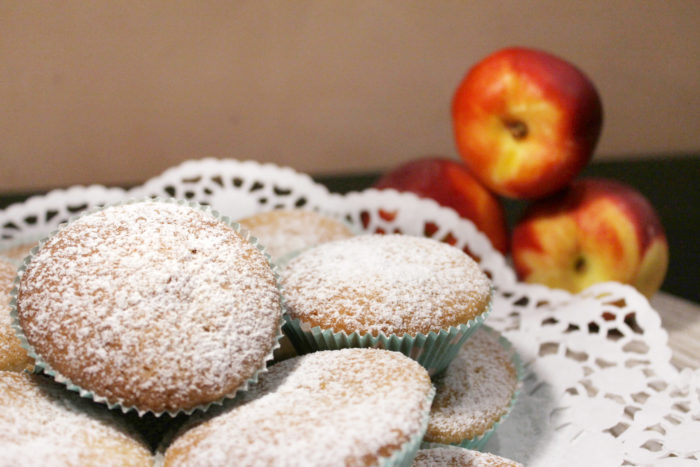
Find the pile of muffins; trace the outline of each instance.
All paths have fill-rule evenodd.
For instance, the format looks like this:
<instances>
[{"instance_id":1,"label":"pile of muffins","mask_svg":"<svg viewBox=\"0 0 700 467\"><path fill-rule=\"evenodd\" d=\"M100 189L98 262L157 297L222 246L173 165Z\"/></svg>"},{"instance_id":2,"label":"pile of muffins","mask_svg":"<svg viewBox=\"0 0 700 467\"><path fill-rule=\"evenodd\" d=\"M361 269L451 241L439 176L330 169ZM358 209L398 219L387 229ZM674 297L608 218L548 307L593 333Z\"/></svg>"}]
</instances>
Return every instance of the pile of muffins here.
<instances>
[{"instance_id":1,"label":"pile of muffins","mask_svg":"<svg viewBox=\"0 0 700 467\"><path fill-rule=\"evenodd\" d=\"M6 301L0 323L0 465L48 464L53 465L348 465L520 465L515 462L478 451L508 413L516 397L521 372L518 359L508 342L483 323L491 309L492 285L475 261L461 250L434 240L404 235L361 234L335 217L305 210L276 210L233 221L202 205L170 199L142 199L107 206L81 214L35 245L20 245L0 252L0 279Z\"/></svg>"}]
</instances>

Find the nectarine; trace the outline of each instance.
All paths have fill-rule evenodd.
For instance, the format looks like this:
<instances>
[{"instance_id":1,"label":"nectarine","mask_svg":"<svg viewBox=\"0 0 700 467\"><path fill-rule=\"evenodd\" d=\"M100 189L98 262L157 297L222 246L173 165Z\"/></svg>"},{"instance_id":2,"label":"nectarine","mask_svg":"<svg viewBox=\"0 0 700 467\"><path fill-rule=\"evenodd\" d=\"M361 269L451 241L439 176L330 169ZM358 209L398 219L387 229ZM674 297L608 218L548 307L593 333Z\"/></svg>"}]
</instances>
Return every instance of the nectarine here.
<instances>
[{"instance_id":1,"label":"nectarine","mask_svg":"<svg viewBox=\"0 0 700 467\"><path fill-rule=\"evenodd\" d=\"M524 48L506 48L490 55L471 68L458 86L452 102L453 127L458 150L465 163L476 177L491 190L508 197L531 199L542 197L560 189L572 180L589 161L599 138L602 125L602 106L600 96L590 79L571 63L543 51Z\"/></svg>"},{"instance_id":2,"label":"nectarine","mask_svg":"<svg viewBox=\"0 0 700 467\"><path fill-rule=\"evenodd\" d=\"M669 258L667 239L656 211L643 195L628 185L610 179L584 178L575 181L566 189L545 199L534 201L513 228L511 251L516 272L522 280L578 292L597 282L614 281L631 284L648 297L659 289L666 274Z\"/></svg>"},{"instance_id":3,"label":"nectarine","mask_svg":"<svg viewBox=\"0 0 700 467\"><path fill-rule=\"evenodd\" d=\"M435 200L440 205L452 208L462 217L470 220L488 237L495 249L505 254L508 247L508 233L503 206L499 198L485 188L473 177L464 164L444 157L425 157L404 163L386 173L373 185L377 189L390 188L400 191L406 191Z\"/></svg>"}]
</instances>

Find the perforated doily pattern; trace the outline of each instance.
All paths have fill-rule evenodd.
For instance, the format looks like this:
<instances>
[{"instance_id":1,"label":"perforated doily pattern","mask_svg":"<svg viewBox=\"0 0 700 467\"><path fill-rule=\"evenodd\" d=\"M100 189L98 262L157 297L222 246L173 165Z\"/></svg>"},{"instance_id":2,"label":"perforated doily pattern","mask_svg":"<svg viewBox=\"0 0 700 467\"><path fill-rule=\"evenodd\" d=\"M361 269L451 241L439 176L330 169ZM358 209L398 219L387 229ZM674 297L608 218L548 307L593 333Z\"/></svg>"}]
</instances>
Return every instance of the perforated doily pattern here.
<instances>
[{"instance_id":1,"label":"perforated doily pattern","mask_svg":"<svg viewBox=\"0 0 700 467\"><path fill-rule=\"evenodd\" d=\"M235 220L263 210L296 207L336 214L363 232L395 232L432 237L454 245L472 255L492 279L496 289L493 312L487 322L492 327L504 333L520 354L526 371L522 393L510 416L486 445L486 449L532 466L696 465L700 459L700 371L678 372L670 363L671 352L660 319L644 297L631 288L617 283L598 284L577 295L518 282L506 260L472 224L432 201L392 191L368 190L343 196L330 193L306 175L278 166L231 160L206 159L184 163L129 191L94 186L55 191L41 197L36 197L0 212L1 239L8 245L38 238L81 210L131 197L168 196L205 203Z\"/></svg>"}]
</instances>

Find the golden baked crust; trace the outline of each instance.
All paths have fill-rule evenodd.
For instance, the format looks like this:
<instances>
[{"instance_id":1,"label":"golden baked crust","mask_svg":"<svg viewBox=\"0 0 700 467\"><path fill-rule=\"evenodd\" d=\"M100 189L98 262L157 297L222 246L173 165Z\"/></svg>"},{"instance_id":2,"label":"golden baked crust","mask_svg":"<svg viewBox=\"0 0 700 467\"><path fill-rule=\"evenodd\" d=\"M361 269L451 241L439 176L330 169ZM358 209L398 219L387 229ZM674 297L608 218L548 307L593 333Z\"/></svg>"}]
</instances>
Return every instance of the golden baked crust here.
<instances>
[{"instance_id":1,"label":"golden baked crust","mask_svg":"<svg viewBox=\"0 0 700 467\"><path fill-rule=\"evenodd\" d=\"M17 305L20 322L29 343L52 368L79 386L112 403L154 412L187 410L231 395L265 364L276 341L281 315L279 290L268 262L258 249L229 226L202 210L174 203L149 201L115 206L84 216L60 230L42 246L33 257L21 279Z\"/></svg>"},{"instance_id":2,"label":"golden baked crust","mask_svg":"<svg viewBox=\"0 0 700 467\"><path fill-rule=\"evenodd\" d=\"M352 238L330 242L309 249L290 261L282 274L287 310L291 318L297 318L306 325L340 332L378 335L379 333L415 336L419 333L426 334L466 323L485 311L490 301L490 282L477 263L461 250L431 239L401 235L360 235Z\"/></svg>"},{"instance_id":3,"label":"golden baked crust","mask_svg":"<svg viewBox=\"0 0 700 467\"><path fill-rule=\"evenodd\" d=\"M424 441L445 444L453 444L482 435L494 425L507 411L518 384L517 372L511 356L499 341L497 332L482 325L465 343L450 365L436 382L436 395L431 408L431 415Z\"/></svg>"},{"instance_id":4,"label":"golden baked crust","mask_svg":"<svg viewBox=\"0 0 700 467\"><path fill-rule=\"evenodd\" d=\"M98 410L85 401L79 401L77 395L65 393L65 389L49 382L44 378L20 373L0 371L0 438L2 445L0 461L3 465L43 465L88 466L153 466L153 456L145 444L123 426L107 411Z\"/></svg>"},{"instance_id":5,"label":"golden baked crust","mask_svg":"<svg viewBox=\"0 0 700 467\"><path fill-rule=\"evenodd\" d=\"M0 366L0 370L15 371L21 371L25 369L29 369L33 367L33 360L27 354L26 350L22 348L20 342L11 326L10 307L10 292L14 285L14 281L17 274L17 268L10 262L0 258Z\"/></svg>"},{"instance_id":6,"label":"golden baked crust","mask_svg":"<svg viewBox=\"0 0 700 467\"><path fill-rule=\"evenodd\" d=\"M445 446L431 449L423 449L419 450L414 460L413 467L524 467L520 463L498 456L489 453L476 451L453 446Z\"/></svg>"},{"instance_id":7,"label":"golden baked crust","mask_svg":"<svg viewBox=\"0 0 700 467\"><path fill-rule=\"evenodd\" d=\"M257 237L273 259L279 259L285 256L312 246L330 241L351 237L355 234L347 225L340 221L313 211L297 209L284 209L260 213L240 220L239 223Z\"/></svg>"},{"instance_id":8,"label":"golden baked crust","mask_svg":"<svg viewBox=\"0 0 700 467\"><path fill-rule=\"evenodd\" d=\"M165 465L198 465L205 460L215 465L234 458L237 466L258 465L332 465L365 466L374 465L380 457L393 455L407 441L422 434L432 388L428 374L419 364L399 353L384 350L356 348L312 353L273 365L241 403L182 433L165 451Z\"/></svg>"}]
</instances>

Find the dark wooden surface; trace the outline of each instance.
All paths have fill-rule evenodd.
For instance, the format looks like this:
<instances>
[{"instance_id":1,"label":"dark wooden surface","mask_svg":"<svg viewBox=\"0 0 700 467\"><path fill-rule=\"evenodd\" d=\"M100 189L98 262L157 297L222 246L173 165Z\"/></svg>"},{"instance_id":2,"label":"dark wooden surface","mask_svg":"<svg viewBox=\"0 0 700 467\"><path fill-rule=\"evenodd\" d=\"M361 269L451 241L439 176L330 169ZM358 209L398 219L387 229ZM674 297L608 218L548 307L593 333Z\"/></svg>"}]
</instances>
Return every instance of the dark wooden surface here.
<instances>
[{"instance_id":1,"label":"dark wooden surface","mask_svg":"<svg viewBox=\"0 0 700 467\"><path fill-rule=\"evenodd\" d=\"M590 163L581 176L595 176L612 178L630 184L646 196L656 208L660 216L668 237L670 252L670 264L667 276L662 287L663 291L700 304L700 207L700 155L693 154L659 158L650 158ZM362 190L369 187L381 175L377 173L356 173L354 174L320 175L314 177L315 180L325 185L332 191L342 193ZM526 205L526 202L503 199L509 224L513 225ZM34 193L0 193L0 209L16 202L21 202Z\"/></svg>"}]
</instances>

